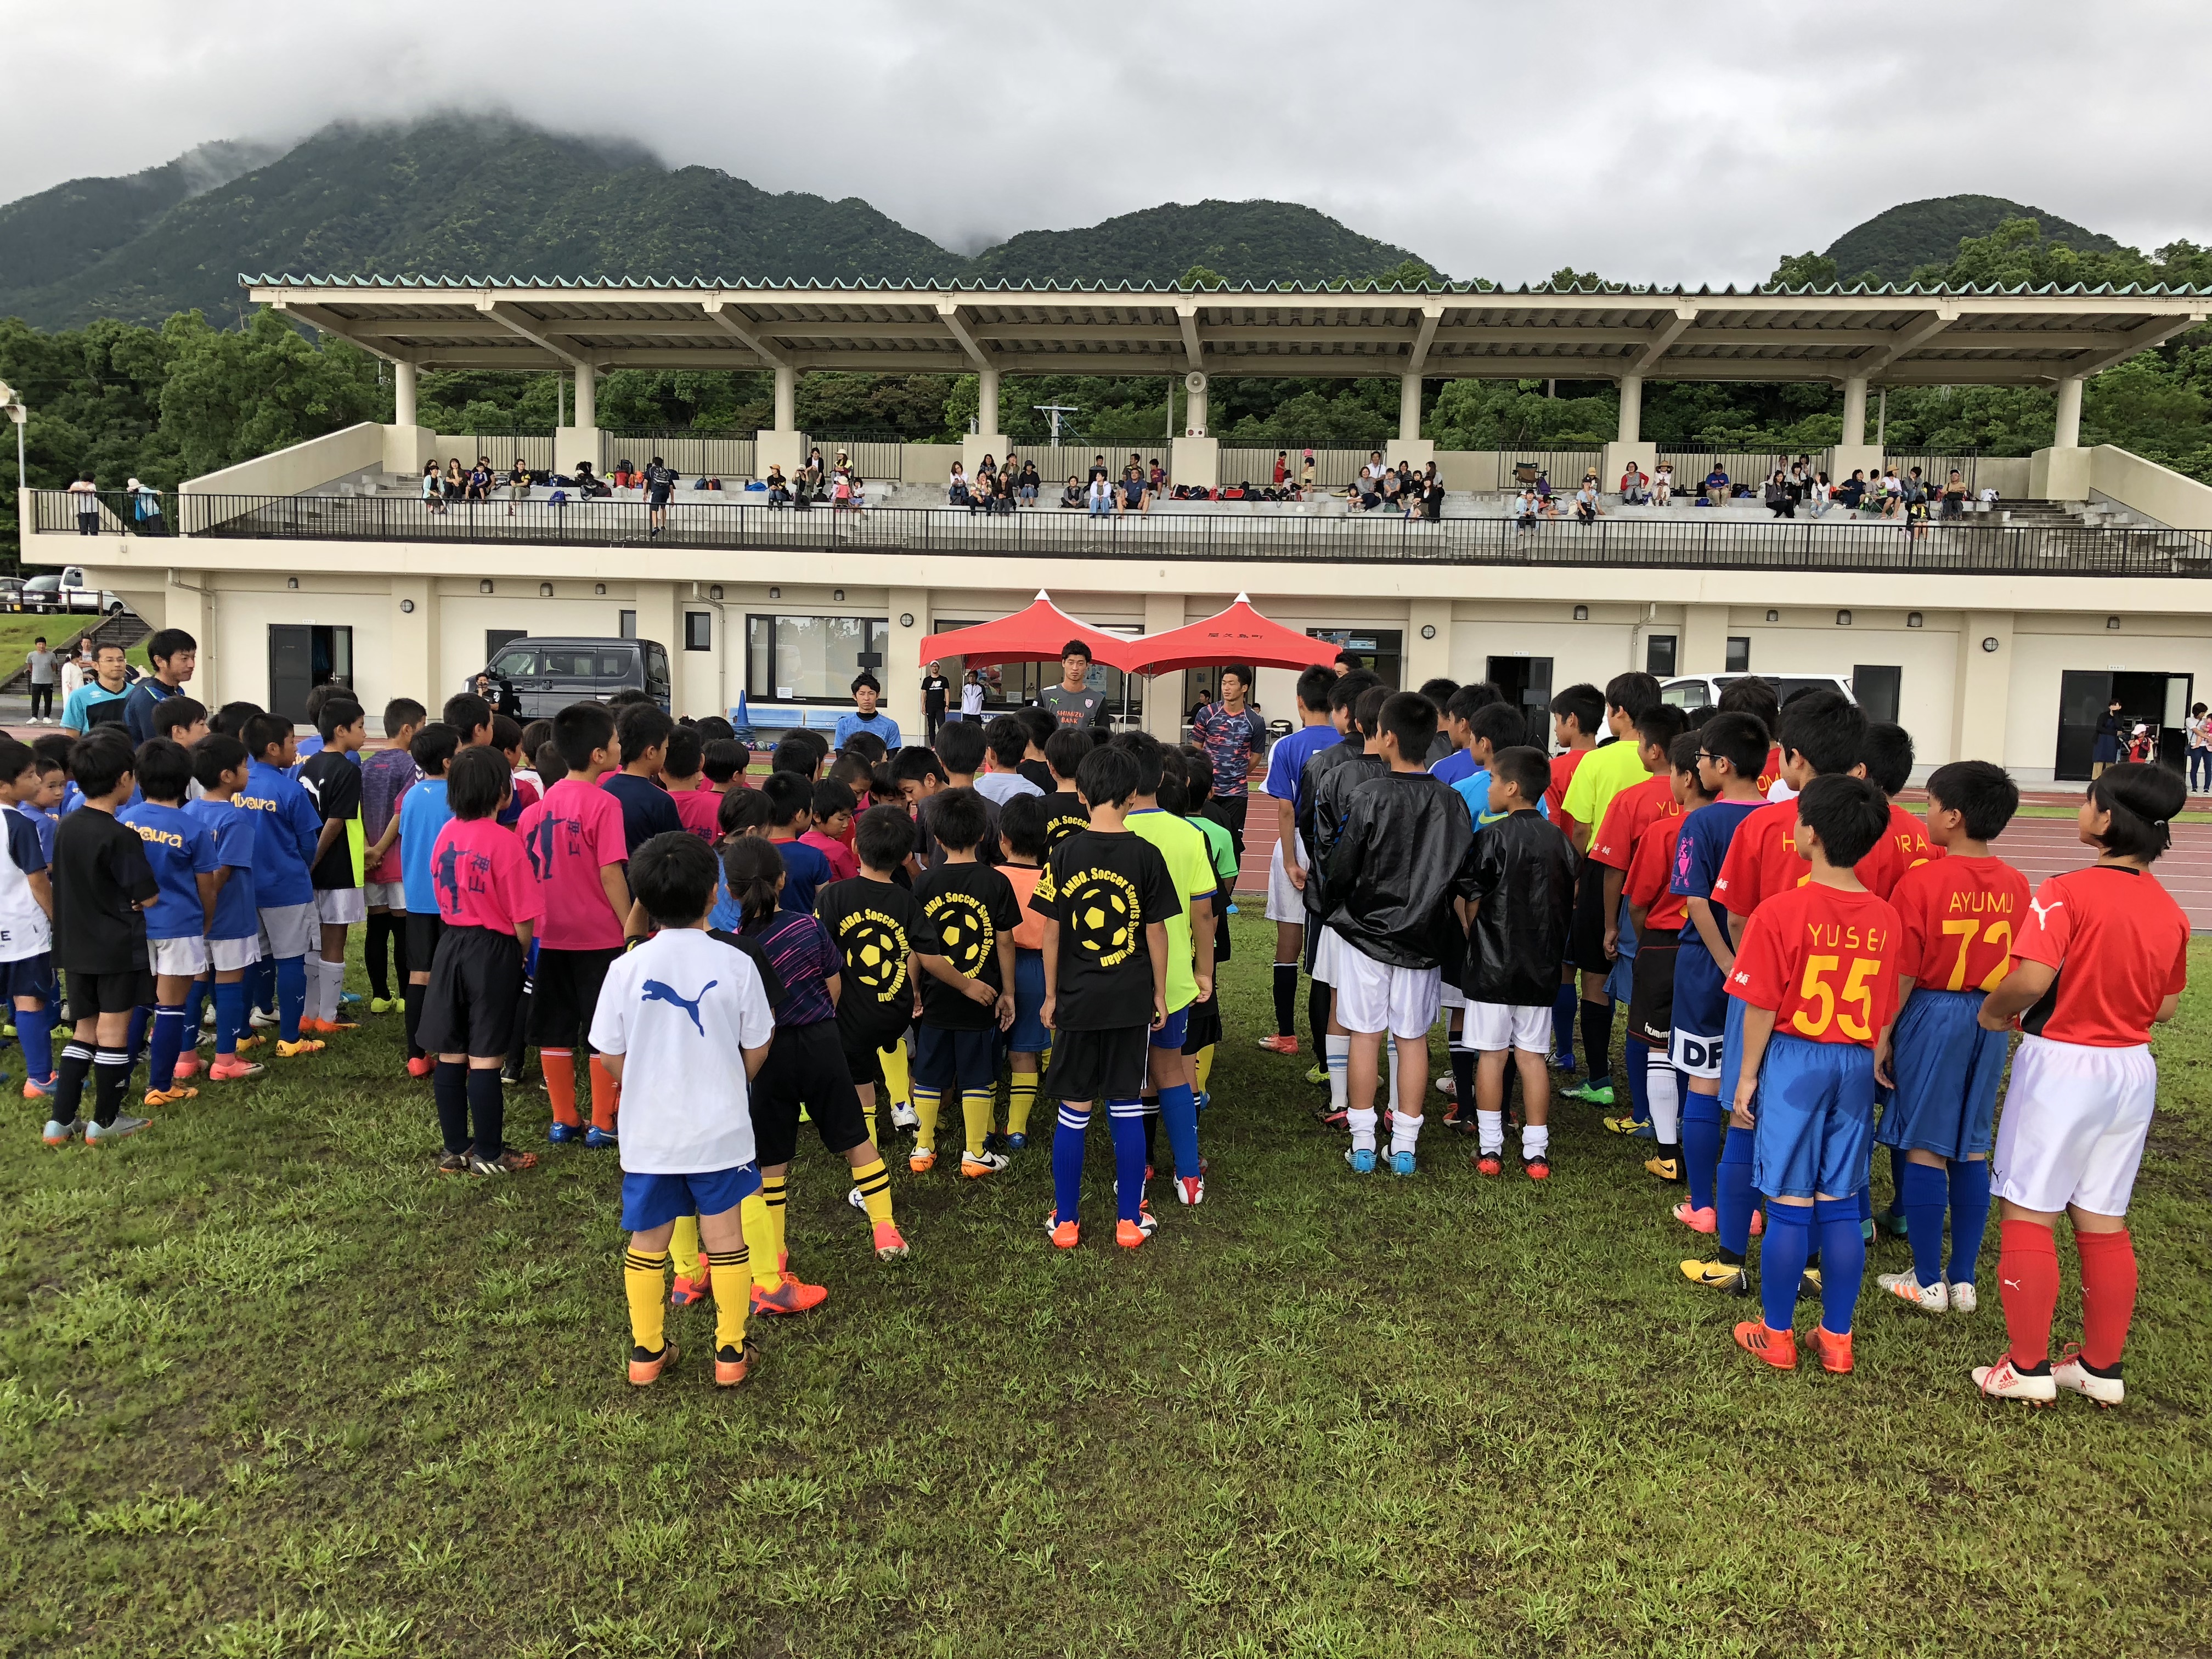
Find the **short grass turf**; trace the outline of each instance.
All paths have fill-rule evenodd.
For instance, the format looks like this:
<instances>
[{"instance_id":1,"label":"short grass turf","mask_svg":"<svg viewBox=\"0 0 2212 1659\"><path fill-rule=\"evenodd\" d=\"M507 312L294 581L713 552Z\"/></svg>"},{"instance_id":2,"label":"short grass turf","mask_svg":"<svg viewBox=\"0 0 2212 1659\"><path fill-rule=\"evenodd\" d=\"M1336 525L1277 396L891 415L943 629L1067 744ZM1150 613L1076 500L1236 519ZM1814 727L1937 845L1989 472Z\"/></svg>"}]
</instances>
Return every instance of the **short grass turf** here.
<instances>
[{"instance_id":1,"label":"short grass turf","mask_svg":"<svg viewBox=\"0 0 2212 1659\"><path fill-rule=\"evenodd\" d=\"M544 1146L544 1095L511 1095L514 1138L547 1154L538 1173L502 1181L436 1181L428 1088L401 1077L396 1014L253 1085L211 1090L116 1148L46 1152L28 1103L0 1146L0 1652L271 1656L2008 1654L2091 1644L2108 1655L2207 1652L2212 1352L2204 1324L2212 1119L2203 990L2159 1042L2165 1085L2136 1215L2144 1283L2123 1412L1985 1405L1966 1375L2002 1349L1991 1229L1977 1317L1931 1318L1865 1294L1853 1377L1771 1374L1734 1349L1728 1331L1756 1304L1689 1289L1675 1268L1696 1242L1667 1216L1672 1199L1586 1107L1559 1108L1552 1182L1478 1178L1461 1139L1431 1125L1418 1179L1352 1176L1295 1063L1255 1051L1267 1023L1268 929L1244 918L1224 986L1230 1029L1203 1127L1213 1173L1197 1212L1155 1187L1162 1231L1136 1254L1113 1246L1106 1133L1095 1130L1081 1249L1048 1244L1049 1108L1012 1172L983 1182L894 1170L911 1262L878 1266L840 1166L807 1148L793 1186L793 1261L831 1293L805 1320L757 1324L764 1362L735 1394L708 1382L709 1309L672 1314L682 1362L651 1390L627 1387L614 1157ZM1872 1267L1904 1266L1904 1245L1883 1243ZM2079 1333L2070 1287L2058 1334Z\"/></svg>"}]
</instances>

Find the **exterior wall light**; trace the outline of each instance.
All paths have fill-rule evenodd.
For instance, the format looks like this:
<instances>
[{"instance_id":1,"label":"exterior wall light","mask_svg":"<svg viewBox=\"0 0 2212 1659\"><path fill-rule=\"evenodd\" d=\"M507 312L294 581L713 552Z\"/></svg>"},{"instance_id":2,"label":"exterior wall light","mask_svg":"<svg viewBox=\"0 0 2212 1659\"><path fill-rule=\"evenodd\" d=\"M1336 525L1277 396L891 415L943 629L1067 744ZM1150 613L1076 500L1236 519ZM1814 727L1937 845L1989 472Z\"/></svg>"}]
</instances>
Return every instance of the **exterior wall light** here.
<instances>
[{"instance_id":1,"label":"exterior wall light","mask_svg":"<svg viewBox=\"0 0 2212 1659\"><path fill-rule=\"evenodd\" d=\"M400 609L403 614L412 614L416 608L415 602L410 599L403 599L400 602Z\"/></svg>"},{"instance_id":2,"label":"exterior wall light","mask_svg":"<svg viewBox=\"0 0 2212 1659\"><path fill-rule=\"evenodd\" d=\"M1848 610L1839 610L1836 614L1836 625L1844 627L1852 625L1852 612Z\"/></svg>"},{"instance_id":3,"label":"exterior wall light","mask_svg":"<svg viewBox=\"0 0 2212 1659\"><path fill-rule=\"evenodd\" d=\"M2106 621L2106 628L2109 630L2118 630L2121 627L2121 618L2117 616L2108 616Z\"/></svg>"},{"instance_id":4,"label":"exterior wall light","mask_svg":"<svg viewBox=\"0 0 2212 1659\"><path fill-rule=\"evenodd\" d=\"M1589 607L1584 605L1577 605L1573 611L1573 620L1584 623L1589 619ZM1425 633L1425 637L1429 636Z\"/></svg>"},{"instance_id":5,"label":"exterior wall light","mask_svg":"<svg viewBox=\"0 0 2212 1659\"><path fill-rule=\"evenodd\" d=\"M1985 653L1994 653L2000 649L2000 641L1996 636L1985 636L1981 642L1981 648Z\"/></svg>"},{"instance_id":6,"label":"exterior wall light","mask_svg":"<svg viewBox=\"0 0 2212 1659\"><path fill-rule=\"evenodd\" d=\"M495 591L495 583L489 579L480 580L479 587L479 592L484 594L492 594Z\"/></svg>"},{"instance_id":7,"label":"exterior wall light","mask_svg":"<svg viewBox=\"0 0 2212 1659\"><path fill-rule=\"evenodd\" d=\"M555 592L554 585L549 581L539 583L539 592L541 597L549 598L553 597Z\"/></svg>"},{"instance_id":8,"label":"exterior wall light","mask_svg":"<svg viewBox=\"0 0 2212 1659\"><path fill-rule=\"evenodd\" d=\"M1909 612L1906 620L1907 628L1918 629L1923 627L1924 620L1923 613L1917 611Z\"/></svg>"},{"instance_id":9,"label":"exterior wall light","mask_svg":"<svg viewBox=\"0 0 2212 1659\"><path fill-rule=\"evenodd\" d=\"M1769 609L1765 613L1765 621L1769 623L1775 623L1779 622L1779 613L1778 610Z\"/></svg>"},{"instance_id":10,"label":"exterior wall light","mask_svg":"<svg viewBox=\"0 0 2212 1659\"><path fill-rule=\"evenodd\" d=\"M902 628L912 628L915 624L915 617L912 612L902 612L898 620Z\"/></svg>"},{"instance_id":11,"label":"exterior wall light","mask_svg":"<svg viewBox=\"0 0 2212 1659\"><path fill-rule=\"evenodd\" d=\"M1425 640L1433 640L1436 635L1436 628L1432 625L1424 625L1420 631L1420 636Z\"/></svg>"}]
</instances>

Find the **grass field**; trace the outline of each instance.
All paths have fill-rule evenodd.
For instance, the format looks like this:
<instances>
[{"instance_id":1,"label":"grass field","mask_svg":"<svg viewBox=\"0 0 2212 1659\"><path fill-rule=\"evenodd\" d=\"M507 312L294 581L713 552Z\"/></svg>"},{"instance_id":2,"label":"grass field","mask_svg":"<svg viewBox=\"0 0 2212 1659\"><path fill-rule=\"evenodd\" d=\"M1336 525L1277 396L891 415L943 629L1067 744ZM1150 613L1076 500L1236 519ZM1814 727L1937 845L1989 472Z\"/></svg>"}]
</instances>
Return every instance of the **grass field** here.
<instances>
[{"instance_id":1,"label":"grass field","mask_svg":"<svg viewBox=\"0 0 2212 1659\"><path fill-rule=\"evenodd\" d=\"M2122 1413L1984 1405L1965 1373L2002 1348L1990 1236L1979 1316L1936 1319L1864 1297L1853 1377L1765 1372L1731 1346L1728 1327L1755 1305L1688 1289L1674 1270L1690 1243L1633 1155L1578 1106L1558 1113L1553 1182L1479 1181L1459 1138L1431 1127L1417 1179L1351 1176L1292 1063L1259 1053L1270 940L1248 916L1224 983L1230 1030L1203 1129L1213 1169L1206 1204L1191 1212L1157 1187L1162 1231L1133 1255L1112 1247L1105 1133L1094 1139L1084 1246L1062 1255L1048 1245L1049 1109L1014 1171L985 1183L896 1174L912 1261L883 1267L818 1146L793 1171L793 1263L832 1293L805 1321L758 1326L765 1361L744 1389L718 1395L702 1366L710 1310L672 1314L684 1360L649 1392L627 1387L614 1157L557 1149L537 1173L500 1182L436 1182L428 1087L400 1078L396 1015L258 1083L208 1091L116 1148L46 1152L27 1104L0 1147L0 1653L229 1656L1258 1656L2193 1653L2212 1650L2212 1348L2205 1325L2212 1111L2203 990L2160 1042L2166 1089L2136 1213L2144 1284ZM525 1093L510 1133L543 1149L544 1096ZM2059 1333L2079 1334L2070 1287Z\"/></svg>"}]
</instances>

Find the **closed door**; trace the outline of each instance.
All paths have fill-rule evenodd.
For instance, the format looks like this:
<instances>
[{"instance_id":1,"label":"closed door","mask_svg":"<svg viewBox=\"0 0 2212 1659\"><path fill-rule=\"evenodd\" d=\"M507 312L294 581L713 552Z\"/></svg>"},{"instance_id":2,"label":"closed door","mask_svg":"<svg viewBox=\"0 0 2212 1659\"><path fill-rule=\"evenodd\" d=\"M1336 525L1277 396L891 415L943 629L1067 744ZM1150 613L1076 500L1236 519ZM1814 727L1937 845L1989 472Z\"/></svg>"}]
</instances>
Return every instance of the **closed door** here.
<instances>
[{"instance_id":1,"label":"closed door","mask_svg":"<svg viewBox=\"0 0 2212 1659\"><path fill-rule=\"evenodd\" d=\"M1901 697L1901 666L1861 665L1854 666L1852 683L1853 695L1869 721L1897 722Z\"/></svg>"},{"instance_id":2,"label":"closed door","mask_svg":"<svg viewBox=\"0 0 2212 1659\"><path fill-rule=\"evenodd\" d=\"M2109 671L2072 671L2062 672L2061 696L2054 772L2056 781L2086 781L2090 777L2096 728L2112 698L2113 676Z\"/></svg>"},{"instance_id":3,"label":"closed door","mask_svg":"<svg viewBox=\"0 0 2212 1659\"><path fill-rule=\"evenodd\" d=\"M271 625L269 629L269 693L270 712L295 724L306 721L306 700L313 685L313 627L307 625Z\"/></svg>"},{"instance_id":4,"label":"closed door","mask_svg":"<svg viewBox=\"0 0 2212 1659\"><path fill-rule=\"evenodd\" d=\"M1549 710L1554 661L1549 658L1490 656L1486 660L1487 678L1497 686L1506 701L1522 709L1526 725L1525 742L1548 753L1553 734Z\"/></svg>"}]
</instances>

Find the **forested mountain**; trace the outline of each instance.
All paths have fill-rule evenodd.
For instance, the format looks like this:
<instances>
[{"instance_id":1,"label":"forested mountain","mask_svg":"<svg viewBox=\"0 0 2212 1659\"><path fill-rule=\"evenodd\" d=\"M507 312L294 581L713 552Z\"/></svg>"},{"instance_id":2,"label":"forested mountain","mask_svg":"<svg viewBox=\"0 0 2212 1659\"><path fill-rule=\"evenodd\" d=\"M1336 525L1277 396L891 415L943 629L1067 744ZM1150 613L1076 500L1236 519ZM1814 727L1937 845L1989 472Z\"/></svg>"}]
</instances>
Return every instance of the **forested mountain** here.
<instances>
[{"instance_id":1,"label":"forested mountain","mask_svg":"<svg viewBox=\"0 0 2212 1659\"><path fill-rule=\"evenodd\" d=\"M77 180L0 210L0 312L50 329L109 318L148 323L189 308L234 324L241 313L237 275L288 272L556 276L607 275L674 278L1088 280L1174 283L1196 265L1230 281L1320 280L1392 273L1418 258L1299 204L1262 202L1165 204L1079 230L1027 232L967 260L855 198L766 191L711 167L667 167L641 149L503 122L445 118L401 127L335 125L276 158L221 146L235 162L210 188L188 189L185 161L126 179Z\"/></svg>"},{"instance_id":2,"label":"forested mountain","mask_svg":"<svg viewBox=\"0 0 2212 1659\"><path fill-rule=\"evenodd\" d=\"M1877 282L1905 283L1921 267L1950 263L1965 239L1986 237L2007 221L2034 220L2045 240L2082 251L2115 252L2120 244L2041 210L1991 196L1964 194L1906 203L1890 208L1841 234L1826 253L1848 281L1866 273Z\"/></svg>"}]
</instances>

